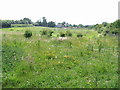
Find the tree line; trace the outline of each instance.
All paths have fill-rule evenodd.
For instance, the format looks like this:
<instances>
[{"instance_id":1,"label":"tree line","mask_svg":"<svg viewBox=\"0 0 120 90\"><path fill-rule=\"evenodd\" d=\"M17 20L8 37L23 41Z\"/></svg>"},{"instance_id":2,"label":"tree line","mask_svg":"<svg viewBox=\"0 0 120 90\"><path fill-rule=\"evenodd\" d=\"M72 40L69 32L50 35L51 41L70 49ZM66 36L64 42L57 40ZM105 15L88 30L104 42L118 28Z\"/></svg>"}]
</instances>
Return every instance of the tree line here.
<instances>
[{"instance_id":1,"label":"tree line","mask_svg":"<svg viewBox=\"0 0 120 90\"><path fill-rule=\"evenodd\" d=\"M26 18L19 20L0 20L1 23L2 21L2 28L7 28L11 27L11 24L32 24L34 23L30 20L32 19Z\"/></svg>"},{"instance_id":2,"label":"tree line","mask_svg":"<svg viewBox=\"0 0 120 90\"><path fill-rule=\"evenodd\" d=\"M107 32L118 33L118 28L120 28L120 20L116 20L115 22L111 23L103 22L102 24L90 25L86 25L78 24L80 25L73 24L73 25L68 23L64 21L60 23L57 23L57 24L53 21L49 21L49 23L45 17L42 17L42 20L38 20L37 22L32 22L32 20L28 18L24 18L20 20L0 20L1 23L2 21L2 28L8 28L12 26L11 24L33 24L31 25L36 26L51 27L58 27L63 28L61 27L68 28L83 28L94 29L100 33Z\"/></svg>"},{"instance_id":3,"label":"tree line","mask_svg":"<svg viewBox=\"0 0 120 90\"><path fill-rule=\"evenodd\" d=\"M68 23L64 21L60 23L57 23L57 24L53 21L49 21L49 23L45 17L42 17L42 20L38 20L37 22L32 22L32 20L28 18L24 18L20 20L0 20L1 23L2 21L2 28L7 28L11 27L11 24L31 24L35 26L39 26L48 27L61 27L59 28L66 27L71 27L78 28L82 27L80 28L86 27L81 24L78 25L74 24L73 25Z\"/></svg>"}]
</instances>

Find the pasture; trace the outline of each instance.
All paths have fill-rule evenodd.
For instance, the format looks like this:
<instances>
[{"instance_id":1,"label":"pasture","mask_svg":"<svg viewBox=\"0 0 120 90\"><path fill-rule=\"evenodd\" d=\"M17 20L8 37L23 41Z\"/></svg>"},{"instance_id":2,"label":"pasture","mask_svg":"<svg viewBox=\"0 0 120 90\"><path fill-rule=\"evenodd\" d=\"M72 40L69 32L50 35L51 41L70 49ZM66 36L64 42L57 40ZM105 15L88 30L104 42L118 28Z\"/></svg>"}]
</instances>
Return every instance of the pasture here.
<instances>
[{"instance_id":1,"label":"pasture","mask_svg":"<svg viewBox=\"0 0 120 90\"><path fill-rule=\"evenodd\" d=\"M75 29L76 30L68 29L49 28L43 27L21 27L17 28L3 28L2 31L0 29L0 33L2 36L2 63L3 73L2 71L3 77L2 84L3 88L117 88L118 86L118 41L116 36L100 36L97 32L93 30ZM28 38L23 37L26 30L30 31L32 32L32 36ZM63 40L59 39L60 35L63 35L61 34L66 34L67 39ZM51 34L48 32L52 31L53 33ZM78 36L83 35L82 38Z\"/></svg>"}]
</instances>

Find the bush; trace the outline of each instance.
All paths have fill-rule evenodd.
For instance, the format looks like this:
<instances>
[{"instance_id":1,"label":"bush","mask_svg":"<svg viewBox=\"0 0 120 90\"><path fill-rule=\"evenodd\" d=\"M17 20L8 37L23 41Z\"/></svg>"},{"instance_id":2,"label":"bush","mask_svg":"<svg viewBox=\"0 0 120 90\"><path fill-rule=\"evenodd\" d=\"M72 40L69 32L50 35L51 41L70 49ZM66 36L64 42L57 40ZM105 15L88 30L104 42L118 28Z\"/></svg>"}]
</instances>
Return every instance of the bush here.
<instances>
[{"instance_id":1,"label":"bush","mask_svg":"<svg viewBox=\"0 0 120 90\"><path fill-rule=\"evenodd\" d=\"M71 38L72 34L72 33L68 31L66 31L66 36L70 36Z\"/></svg>"},{"instance_id":2,"label":"bush","mask_svg":"<svg viewBox=\"0 0 120 90\"><path fill-rule=\"evenodd\" d=\"M47 35L47 30L43 30L42 32L41 30L41 35Z\"/></svg>"},{"instance_id":3,"label":"bush","mask_svg":"<svg viewBox=\"0 0 120 90\"><path fill-rule=\"evenodd\" d=\"M115 35L119 34L117 33L119 32L115 32Z\"/></svg>"},{"instance_id":4,"label":"bush","mask_svg":"<svg viewBox=\"0 0 120 90\"><path fill-rule=\"evenodd\" d=\"M108 34L105 34L107 33L103 34L105 36Z\"/></svg>"},{"instance_id":5,"label":"bush","mask_svg":"<svg viewBox=\"0 0 120 90\"><path fill-rule=\"evenodd\" d=\"M112 32L113 35L117 35L119 33L115 31Z\"/></svg>"},{"instance_id":6,"label":"bush","mask_svg":"<svg viewBox=\"0 0 120 90\"><path fill-rule=\"evenodd\" d=\"M66 34L61 32L60 35L60 37L65 37L66 35Z\"/></svg>"},{"instance_id":7,"label":"bush","mask_svg":"<svg viewBox=\"0 0 120 90\"><path fill-rule=\"evenodd\" d=\"M53 31L49 31L48 34L48 36L52 36L52 35L54 32Z\"/></svg>"},{"instance_id":8,"label":"bush","mask_svg":"<svg viewBox=\"0 0 120 90\"><path fill-rule=\"evenodd\" d=\"M32 36L32 32L30 31L25 31L24 37L25 36L27 38L31 37Z\"/></svg>"},{"instance_id":9,"label":"bush","mask_svg":"<svg viewBox=\"0 0 120 90\"><path fill-rule=\"evenodd\" d=\"M81 34L77 34L77 37L83 37L83 35Z\"/></svg>"},{"instance_id":10,"label":"bush","mask_svg":"<svg viewBox=\"0 0 120 90\"><path fill-rule=\"evenodd\" d=\"M106 32L107 35L109 32L108 30L104 32Z\"/></svg>"},{"instance_id":11,"label":"bush","mask_svg":"<svg viewBox=\"0 0 120 90\"><path fill-rule=\"evenodd\" d=\"M98 30L99 35L101 33L102 33L103 30Z\"/></svg>"}]
</instances>

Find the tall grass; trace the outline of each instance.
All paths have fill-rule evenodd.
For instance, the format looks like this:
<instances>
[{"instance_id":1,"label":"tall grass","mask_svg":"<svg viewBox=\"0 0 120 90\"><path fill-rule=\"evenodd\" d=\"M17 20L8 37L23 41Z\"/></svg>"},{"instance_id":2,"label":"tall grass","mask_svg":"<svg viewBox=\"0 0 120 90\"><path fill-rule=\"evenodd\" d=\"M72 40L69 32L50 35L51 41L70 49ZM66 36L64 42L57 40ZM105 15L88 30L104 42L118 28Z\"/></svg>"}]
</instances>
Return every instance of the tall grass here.
<instances>
[{"instance_id":1,"label":"tall grass","mask_svg":"<svg viewBox=\"0 0 120 90\"><path fill-rule=\"evenodd\" d=\"M9 34L10 31L4 30L5 36L3 36L3 41L2 39L3 47L3 87L16 88L70 88L117 88L118 82L118 66L117 62L118 58L118 51L117 53L118 46L118 42L116 38L117 37L112 37L108 36L104 37L97 37L97 33L94 31L88 31L86 30L82 31L78 30L74 31L70 30L71 34L72 32L72 37L68 37L67 41L66 39L61 41L56 39L51 39L54 38L58 38L56 37L50 37L43 35L41 37L41 35L40 31L45 30L40 28L35 27L29 29L34 31L32 31L33 35L30 39L26 39L22 34L19 34L22 31L16 31L16 29L23 30L22 33L23 32L27 29L25 28L14 28L13 32L17 32L18 34ZM54 34L60 33L61 32L66 33L66 31L62 30L58 31L54 29ZM76 34L80 33L84 35L84 37L78 38Z\"/></svg>"}]
</instances>

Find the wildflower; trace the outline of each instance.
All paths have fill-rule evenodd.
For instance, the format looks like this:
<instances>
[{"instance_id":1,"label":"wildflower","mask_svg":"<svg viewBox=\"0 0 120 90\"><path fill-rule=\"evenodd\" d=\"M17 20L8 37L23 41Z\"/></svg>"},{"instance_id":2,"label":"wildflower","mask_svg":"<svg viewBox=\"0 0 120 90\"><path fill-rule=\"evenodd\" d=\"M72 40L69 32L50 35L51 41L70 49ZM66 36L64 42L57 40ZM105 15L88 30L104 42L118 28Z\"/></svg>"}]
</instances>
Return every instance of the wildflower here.
<instances>
[{"instance_id":1,"label":"wildflower","mask_svg":"<svg viewBox=\"0 0 120 90\"><path fill-rule=\"evenodd\" d=\"M66 55L63 57L67 58L71 57Z\"/></svg>"},{"instance_id":2,"label":"wildflower","mask_svg":"<svg viewBox=\"0 0 120 90\"><path fill-rule=\"evenodd\" d=\"M57 56L54 57L57 58Z\"/></svg>"}]
</instances>

